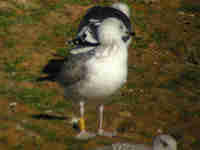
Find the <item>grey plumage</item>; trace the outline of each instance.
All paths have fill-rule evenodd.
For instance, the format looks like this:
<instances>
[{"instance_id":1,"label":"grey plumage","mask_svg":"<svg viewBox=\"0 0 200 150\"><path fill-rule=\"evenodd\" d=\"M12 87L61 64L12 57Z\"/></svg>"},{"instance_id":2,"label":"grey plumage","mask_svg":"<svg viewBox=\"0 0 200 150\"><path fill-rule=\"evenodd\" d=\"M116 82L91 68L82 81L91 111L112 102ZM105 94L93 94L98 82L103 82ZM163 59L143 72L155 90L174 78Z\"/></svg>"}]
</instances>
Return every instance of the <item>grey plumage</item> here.
<instances>
[{"instance_id":1,"label":"grey plumage","mask_svg":"<svg viewBox=\"0 0 200 150\"><path fill-rule=\"evenodd\" d=\"M71 54L67 57L66 58L64 63L62 67L62 69L58 76L58 81L65 86L69 86L75 83L81 81L79 80L83 80L87 77L84 76L87 74L87 67L85 66L85 62L93 56L95 52L95 49L93 49L87 52L76 54Z\"/></svg>"},{"instance_id":2,"label":"grey plumage","mask_svg":"<svg viewBox=\"0 0 200 150\"><path fill-rule=\"evenodd\" d=\"M82 82L87 80L88 70L86 63L87 60L94 56L95 52L95 48L93 47L89 47L89 51L83 52L82 53L83 49L81 48L77 48L75 52L77 52L76 54L72 53L71 53L66 57L64 62L59 73L59 75L58 73L56 79L64 88L65 86L65 97L69 97L74 99L75 101L78 97L79 98L83 96L80 96L77 90L79 85L80 87L82 83Z\"/></svg>"}]
</instances>

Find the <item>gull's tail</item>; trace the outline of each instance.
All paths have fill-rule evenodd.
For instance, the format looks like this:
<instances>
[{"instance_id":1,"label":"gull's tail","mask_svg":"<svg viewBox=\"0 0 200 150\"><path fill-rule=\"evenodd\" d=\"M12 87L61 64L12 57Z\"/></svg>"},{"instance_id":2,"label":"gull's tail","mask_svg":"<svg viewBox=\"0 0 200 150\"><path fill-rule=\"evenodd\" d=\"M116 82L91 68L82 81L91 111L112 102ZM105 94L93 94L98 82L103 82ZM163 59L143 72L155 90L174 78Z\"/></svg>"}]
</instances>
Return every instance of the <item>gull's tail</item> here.
<instances>
[{"instance_id":1,"label":"gull's tail","mask_svg":"<svg viewBox=\"0 0 200 150\"><path fill-rule=\"evenodd\" d=\"M48 80L51 81L55 81L58 74L61 70L62 66L64 63L65 59L53 59L49 61L47 65L43 68L42 73L48 74L46 75L48 76L38 78L37 81L44 81Z\"/></svg>"}]
</instances>

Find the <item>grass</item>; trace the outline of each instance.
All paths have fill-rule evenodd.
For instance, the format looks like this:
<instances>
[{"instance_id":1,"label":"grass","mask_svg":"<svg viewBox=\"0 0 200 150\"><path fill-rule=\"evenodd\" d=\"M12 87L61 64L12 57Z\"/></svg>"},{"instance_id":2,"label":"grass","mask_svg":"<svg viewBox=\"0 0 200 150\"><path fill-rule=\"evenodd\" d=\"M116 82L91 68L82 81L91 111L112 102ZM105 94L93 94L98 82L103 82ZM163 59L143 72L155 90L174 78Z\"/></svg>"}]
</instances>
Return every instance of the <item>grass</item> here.
<instances>
[{"instance_id":1,"label":"grass","mask_svg":"<svg viewBox=\"0 0 200 150\"><path fill-rule=\"evenodd\" d=\"M6 29L11 25L15 24L14 18L16 17L16 11L14 10L1 10L0 13L0 30L1 28Z\"/></svg>"},{"instance_id":2,"label":"grass","mask_svg":"<svg viewBox=\"0 0 200 150\"><path fill-rule=\"evenodd\" d=\"M34 45L37 45L37 47L46 47L46 46L50 44L48 43L52 43L52 40L51 35L44 33L46 34L43 34L39 35L39 36L35 42L34 40Z\"/></svg>"},{"instance_id":3,"label":"grass","mask_svg":"<svg viewBox=\"0 0 200 150\"><path fill-rule=\"evenodd\" d=\"M45 91L38 88L28 88L26 89L18 89L20 90L16 92L14 91L16 99L16 100L21 101L23 101L23 103L28 104L35 107L39 109L48 109L50 101L49 99L56 94L52 92L45 92Z\"/></svg>"},{"instance_id":4,"label":"grass","mask_svg":"<svg viewBox=\"0 0 200 150\"><path fill-rule=\"evenodd\" d=\"M27 73L20 74L22 73L18 74L16 74L18 75L14 74L9 78L12 79L18 82L24 81L27 82L32 82L36 81L38 77L34 75Z\"/></svg>"},{"instance_id":5,"label":"grass","mask_svg":"<svg viewBox=\"0 0 200 150\"><path fill-rule=\"evenodd\" d=\"M15 146L12 148L15 150L20 150L24 149L24 145L23 144L19 144Z\"/></svg>"},{"instance_id":6,"label":"grass","mask_svg":"<svg viewBox=\"0 0 200 150\"><path fill-rule=\"evenodd\" d=\"M200 5L189 4L185 4L183 3L181 8L178 9L178 10L186 12L195 13L196 13L200 12L200 6L199 8Z\"/></svg>"},{"instance_id":7,"label":"grass","mask_svg":"<svg viewBox=\"0 0 200 150\"><path fill-rule=\"evenodd\" d=\"M90 4L91 4L91 0L87 0L83 1L79 0L60 0L60 1L55 3L55 2L50 3L46 0L47 1L44 1L45 6L46 6L51 9L56 9L63 8L65 4L75 5L76 4L84 6L86 5L86 6Z\"/></svg>"},{"instance_id":8,"label":"grass","mask_svg":"<svg viewBox=\"0 0 200 150\"><path fill-rule=\"evenodd\" d=\"M199 111L191 111L183 110L181 114L181 117L184 118L190 118L190 117L194 118L198 118L200 115Z\"/></svg>"},{"instance_id":9,"label":"grass","mask_svg":"<svg viewBox=\"0 0 200 150\"><path fill-rule=\"evenodd\" d=\"M56 52L58 56L63 56L61 57L67 56L68 50L67 52L67 48L63 47L65 48L62 47L60 48L58 48Z\"/></svg>"},{"instance_id":10,"label":"grass","mask_svg":"<svg viewBox=\"0 0 200 150\"><path fill-rule=\"evenodd\" d=\"M151 35L153 40L157 42L157 44L158 44L162 43L160 42L164 40L165 42L167 39L167 33L166 32L158 31L155 30Z\"/></svg>"},{"instance_id":11,"label":"grass","mask_svg":"<svg viewBox=\"0 0 200 150\"><path fill-rule=\"evenodd\" d=\"M4 48L8 48L11 49L16 47L17 41L16 39L7 39L6 41L5 39L3 46L4 44Z\"/></svg>"},{"instance_id":12,"label":"grass","mask_svg":"<svg viewBox=\"0 0 200 150\"><path fill-rule=\"evenodd\" d=\"M144 49L148 48L148 43L150 42L144 39L138 38L137 37L134 39L134 43L132 44L132 48L137 48Z\"/></svg>"},{"instance_id":13,"label":"grass","mask_svg":"<svg viewBox=\"0 0 200 150\"><path fill-rule=\"evenodd\" d=\"M200 82L199 75L200 77L200 71L198 70L187 69L187 70L182 73L181 75L181 79L195 83L196 83Z\"/></svg>"},{"instance_id":14,"label":"grass","mask_svg":"<svg viewBox=\"0 0 200 150\"><path fill-rule=\"evenodd\" d=\"M59 101L54 105L53 105L52 109L57 112L65 112L63 111L67 108L71 108L72 104L71 103L66 101L67 102L63 101L65 102L61 101Z\"/></svg>"},{"instance_id":15,"label":"grass","mask_svg":"<svg viewBox=\"0 0 200 150\"><path fill-rule=\"evenodd\" d=\"M23 124L23 127L26 129L33 131L46 138L48 139L46 140L53 141L57 141L58 140L56 132L48 129L45 129L37 125L26 123L27 124Z\"/></svg>"},{"instance_id":16,"label":"grass","mask_svg":"<svg viewBox=\"0 0 200 150\"><path fill-rule=\"evenodd\" d=\"M7 136L3 136L1 137L0 138L0 143L7 144L8 144L8 137Z\"/></svg>"},{"instance_id":17,"label":"grass","mask_svg":"<svg viewBox=\"0 0 200 150\"><path fill-rule=\"evenodd\" d=\"M197 139L193 141L191 145L192 148L194 149L198 149L199 145L200 147L200 143Z\"/></svg>"},{"instance_id":18,"label":"grass","mask_svg":"<svg viewBox=\"0 0 200 150\"><path fill-rule=\"evenodd\" d=\"M23 56L19 56L21 57L17 57L13 62L7 62L5 59L4 68L5 72L6 72L10 73L19 71L17 67L17 65L23 62L25 57Z\"/></svg>"},{"instance_id":19,"label":"grass","mask_svg":"<svg viewBox=\"0 0 200 150\"><path fill-rule=\"evenodd\" d=\"M1 124L0 126L0 130L8 129L10 127L6 124Z\"/></svg>"},{"instance_id":20,"label":"grass","mask_svg":"<svg viewBox=\"0 0 200 150\"><path fill-rule=\"evenodd\" d=\"M142 73L146 72L146 68L138 66L133 65L129 66L129 68L130 70L135 72L139 74L144 74Z\"/></svg>"},{"instance_id":21,"label":"grass","mask_svg":"<svg viewBox=\"0 0 200 150\"><path fill-rule=\"evenodd\" d=\"M138 13L135 14L139 16L136 16L138 17L134 18L134 23L141 28L142 31L147 31L147 28L146 23L143 16L140 16L140 12L139 15L138 14Z\"/></svg>"},{"instance_id":22,"label":"grass","mask_svg":"<svg viewBox=\"0 0 200 150\"><path fill-rule=\"evenodd\" d=\"M53 32L54 36L58 37L61 36L65 38L70 37L72 37L75 33L76 30L75 27L69 24L58 24L54 26Z\"/></svg>"},{"instance_id":23,"label":"grass","mask_svg":"<svg viewBox=\"0 0 200 150\"><path fill-rule=\"evenodd\" d=\"M168 82L160 84L159 88L162 88L167 89L171 91L177 91L180 86L180 83L176 80L169 80Z\"/></svg>"},{"instance_id":24,"label":"grass","mask_svg":"<svg viewBox=\"0 0 200 150\"><path fill-rule=\"evenodd\" d=\"M76 138L69 137L65 136L67 137L64 137L64 142L67 148L67 149L72 150L76 150L83 149L85 144L86 142L87 144L88 140L83 140L83 141L75 139Z\"/></svg>"},{"instance_id":25,"label":"grass","mask_svg":"<svg viewBox=\"0 0 200 150\"><path fill-rule=\"evenodd\" d=\"M11 97L17 101L17 102L27 104L30 106L40 110L45 110L51 108L51 102L53 95L54 97L56 93L52 91L47 91L43 89L39 88L20 88L20 87L15 89L11 88L7 88L4 86L3 85L1 89L0 87L0 93L6 97Z\"/></svg>"}]
</instances>

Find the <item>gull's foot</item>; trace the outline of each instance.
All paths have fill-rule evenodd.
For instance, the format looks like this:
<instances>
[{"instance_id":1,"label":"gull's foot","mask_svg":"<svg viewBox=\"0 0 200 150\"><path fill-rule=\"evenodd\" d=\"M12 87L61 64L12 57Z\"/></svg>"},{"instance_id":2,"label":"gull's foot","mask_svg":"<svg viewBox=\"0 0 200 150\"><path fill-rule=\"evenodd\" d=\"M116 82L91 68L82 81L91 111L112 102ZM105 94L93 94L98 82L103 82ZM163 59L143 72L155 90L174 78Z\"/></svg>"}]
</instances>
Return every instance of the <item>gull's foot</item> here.
<instances>
[{"instance_id":1,"label":"gull's foot","mask_svg":"<svg viewBox=\"0 0 200 150\"><path fill-rule=\"evenodd\" d=\"M109 132L102 130L104 129L99 129L98 131L98 135L101 136L112 137L117 136L117 132L116 131L114 132Z\"/></svg>"},{"instance_id":2,"label":"gull's foot","mask_svg":"<svg viewBox=\"0 0 200 150\"><path fill-rule=\"evenodd\" d=\"M77 139L82 140L87 140L95 137L96 135L97 134L85 131L81 131L76 137Z\"/></svg>"}]
</instances>

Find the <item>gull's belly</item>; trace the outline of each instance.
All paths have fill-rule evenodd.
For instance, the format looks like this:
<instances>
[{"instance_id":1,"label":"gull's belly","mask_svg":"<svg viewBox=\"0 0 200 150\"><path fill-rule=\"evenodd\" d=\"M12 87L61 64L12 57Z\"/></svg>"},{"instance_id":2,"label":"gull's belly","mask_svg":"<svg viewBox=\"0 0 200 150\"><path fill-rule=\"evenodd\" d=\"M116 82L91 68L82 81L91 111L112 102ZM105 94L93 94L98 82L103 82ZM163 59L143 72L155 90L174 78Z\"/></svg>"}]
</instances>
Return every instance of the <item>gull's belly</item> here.
<instances>
[{"instance_id":1,"label":"gull's belly","mask_svg":"<svg viewBox=\"0 0 200 150\"><path fill-rule=\"evenodd\" d=\"M98 60L91 60L89 68L89 75L87 81L88 82L85 82L83 87L80 91L81 95L88 97L104 97L108 96L112 94L117 90L126 82L127 78L127 61L126 56L119 56L121 57L107 58Z\"/></svg>"}]
</instances>

